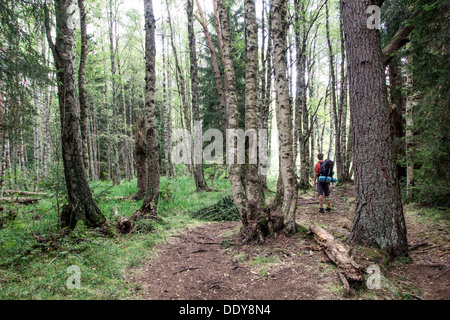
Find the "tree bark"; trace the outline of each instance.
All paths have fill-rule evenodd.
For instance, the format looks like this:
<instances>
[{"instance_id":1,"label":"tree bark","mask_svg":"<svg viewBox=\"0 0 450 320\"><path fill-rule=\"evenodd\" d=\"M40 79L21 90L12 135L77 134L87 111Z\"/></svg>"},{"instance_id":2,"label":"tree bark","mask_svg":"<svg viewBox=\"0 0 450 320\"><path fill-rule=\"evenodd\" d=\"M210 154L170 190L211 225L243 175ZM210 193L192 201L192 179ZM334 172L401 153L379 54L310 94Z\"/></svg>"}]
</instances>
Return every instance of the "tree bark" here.
<instances>
[{"instance_id":1,"label":"tree bark","mask_svg":"<svg viewBox=\"0 0 450 320\"><path fill-rule=\"evenodd\" d=\"M347 114L348 110L347 106L348 98L348 78L346 72L346 57L345 44L343 24L342 11L342 0L340 2L340 28L341 58L341 67L340 74L341 72L340 87L339 114L340 141L341 153L341 163L342 173L341 182L346 182L350 181L349 172L349 164L350 159L347 147Z\"/></svg>"},{"instance_id":2,"label":"tree bark","mask_svg":"<svg viewBox=\"0 0 450 320\"><path fill-rule=\"evenodd\" d=\"M306 190L309 186L309 175L307 161L309 153L308 140L305 139L308 128L308 120L305 124L305 117L308 118L307 101L307 97L306 93L307 89L306 78L306 49L307 44L306 23L306 17L304 4L300 5L300 0L294 0L295 10L296 24L294 29L295 33L296 55L296 72L297 76L296 83L295 113L296 135L296 139L298 139L300 150L300 176L299 187ZM302 21L302 25L300 25L300 21Z\"/></svg>"},{"instance_id":3,"label":"tree bark","mask_svg":"<svg viewBox=\"0 0 450 320\"><path fill-rule=\"evenodd\" d=\"M409 75L407 80L408 88L408 96L406 106L406 148L407 184L407 188L406 197L409 202L413 198L414 182L414 163L412 155L413 139L414 132L413 129L414 122L413 117L413 95L412 88L413 86L412 75Z\"/></svg>"},{"instance_id":4,"label":"tree bark","mask_svg":"<svg viewBox=\"0 0 450 320\"><path fill-rule=\"evenodd\" d=\"M228 109L228 129L238 129L238 108L236 88L236 78L232 54L231 39L230 24L226 7L225 0L216 0L217 12L220 20L223 51L223 56L225 75L228 84L226 93ZM241 179L242 168L240 164L237 164L237 151L233 155L233 159L230 159L230 183L232 191L233 199L240 213L241 217L247 217L248 211L249 210L245 195L243 191L243 187ZM227 141L227 153L231 150L237 150L237 144L234 138Z\"/></svg>"},{"instance_id":5,"label":"tree bark","mask_svg":"<svg viewBox=\"0 0 450 320\"><path fill-rule=\"evenodd\" d=\"M391 117L392 110L387 102L387 91L379 31L375 29L369 29L366 24L367 16L365 12L368 5L373 4L369 1L343 0L343 19L348 60L349 88L353 136L355 184L356 194L354 223L349 242L376 246L387 252L392 257L409 255L406 233L406 228L396 167Z\"/></svg>"},{"instance_id":6,"label":"tree bark","mask_svg":"<svg viewBox=\"0 0 450 320\"><path fill-rule=\"evenodd\" d=\"M196 47L196 42L194 26L193 11L193 0L187 0L188 33L189 39L190 63L191 86L192 98L192 110L193 118L194 122L201 122L200 111L199 83L198 74L198 65ZM203 191L210 190L207 186L204 176L204 171L203 162L199 164L194 163L194 176L196 187L197 192L201 192ZM198 133L202 136L202 131ZM195 135L194 131L191 135ZM194 137L195 140L198 137Z\"/></svg>"},{"instance_id":7,"label":"tree bark","mask_svg":"<svg viewBox=\"0 0 450 320\"><path fill-rule=\"evenodd\" d=\"M308 228L314 235L316 241L324 250L327 255L336 265L340 271L347 278L351 280L360 282L363 281L363 268L355 263L352 257L350 256L349 249L338 241L328 232L323 228L319 226L312 225Z\"/></svg>"},{"instance_id":8,"label":"tree bark","mask_svg":"<svg viewBox=\"0 0 450 320\"><path fill-rule=\"evenodd\" d=\"M122 160L124 168L125 177L127 181L130 181L131 176L130 169L130 163L128 154L129 152L127 137L128 137L128 130L126 113L126 109L125 92L123 76L122 63L120 52L120 42L119 35L117 29L117 22L115 26L117 58L117 62L119 77L121 95L122 113L122 128L121 133L122 137L121 138Z\"/></svg>"},{"instance_id":9,"label":"tree bark","mask_svg":"<svg viewBox=\"0 0 450 320\"><path fill-rule=\"evenodd\" d=\"M155 71L156 55L156 43L155 38L156 22L154 16L152 0L144 0L145 14L145 48L146 70L146 84L145 99L146 121L146 131L145 135L147 144L146 149L147 158L148 178L146 196L141 208L132 215L132 220L138 220L144 218L149 218L153 219L157 218L157 211L159 195L160 178L159 163L159 149L157 136L155 95L156 75Z\"/></svg>"},{"instance_id":10,"label":"tree bark","mask_svg":"<svg viewBox=\"0 0 450 320\"><path fill-rule=\"evenodd\" d=\"M183 109L182 124L184 119L184 124L183 129L186 129L192 136L192 129L190 113L188 101L186 91L186 82L178 55L176 45L174 39L174 34L172 22L169 5L169 2L166 2L168 16L168 20L170 32L170 38L175 62L175 66L177 71L177 76L179 92L181 98ZM192 166L192 157L189 160L188 167L194 177L195 182L197 183L196 172ZM192 147L191 151L191 155L193 156L193 144L191 143Z\"/></svg>"},{"instance_id":11,"label":"tree bark","mask_svg":"<svg viewBox=\"0 0 450 320\"><path fill-rule=\"evenodd\" d=\"M113 107L113 132L112 136L114 157L114 168L113 183L119 185L121 182L121 175L119 158L118 135L119 134L118 127L118 113L117 96L116 73L116 63L114 43L114 26L115 20L113 17L113 6L112 4L113 0L110 0L109 7L109 31L110 49L111 71L111 83L112 87Z\"/></svg>"},{"instance_id":12,"label":"tree bark","mask_svg":"<svg viewBox=\"0 0 450 320\"><path fill-rule=\"evenodd\" d=\"M267 51L265 52L266 31L265 18L267 12L265 0L262 1L262 34L261 57L261 64L262 68L260 76L261 78L261 82L260 113L260 129L269 131L269 117L270 107L272 71L271 68L271 54L272 46L270 20L270 16L268 16L268 22ZM260 161L259 166L261 172L260 177L261 183L264 189L267 189L267 176L265 173L269 167L267 165ZM268 139L268 147L270 147L270 139Z\"/></svg>"},{"instance_id":13,"label":"tree bark","mask_svg":"<svg viewBox=\"0 0 450 320\"><path fill-rule=\"evenodd\" d=\"M148 173L146 151L146 144L145 135L146 131L145 124L145 118L138 113L136 117L135 140L135 153L137 176L137 186L138 188L136 193L133 197L133 199L138 200L142 199L146 194L148 179Z\"/></svg>"},{"instance_id":14,"label":"tree bark","mask_svg":"<svg viewBox=\"0 0 450 320\"><path fill-rule=\"evenodd\" d=\"M256 9L254 0L245 0L245 10L246 40L246 57L245 118L245 124L246 130L255 130L257 138L253 143L258 143L260 137L258 133L260 126L260 112L258 99L258 27L256 17ZM265 206L263 187L258 172L258 164L247 163L246 168L246 197L250 209L247 214L243 219L244 228L243 232L245 240L256 238L261 242L265 240L264 227L266 224L265 212L262 210ZM248 146L250 150L253 146L249 142ZM247 150L247 158L249 158L249 150Z\"/></svg>"},{"instance_id":15,"label":"tree bark","mask_svg":"<svg viewBox=\"0 0 450 320\"><path fill-rule=\"evenodd\" d=\"M41 145L41 141L39 131L39 125L40 97L40 93L36 84L35 83L34 90L34 96L35 112L34 119L33 134L34 146L33 150L34 158L34 173L33 190L38 192L39 186L39 173L41 165L40 161L41 159L41 151L40 153Z\"/></svg>"},{"instance_id":16,"label":"tree bark","mask_svg":"<svg viewBox=\"0 0 450 320\"><path fill-rule=\"evenodd\" d=\"M46 29L48 41L53 53L57 75L58 85L58 97L60 109L62 152L65 178L68 195L68 204L64 206L61 218L61 228L67 227L74 229L78 220L83 220L87 227L99 227L105 225L107 222L94 200L89 186L87 177L83 162L80 122L76 112L75 83L74 55L72 49L74 46L74 28L71 15L74 10L69 8L74 5L72 0L55 0L56 24L56 40L54 44L51 38L50 24L48 14L48 10L46 10Z\"/></svg>"},{"instance_id":17,"label":"tree bark","mask_svg":"<svg viewBox=\"0 0 450 320\"><path fill-rule=\"evenodd\" d=\"M220 102L220 110L222 117L222 123L224 130L227 128L227 117L228 119L227 111L226 98L224 90L222 84L221 75L218 62L217 54L214 46L212 40L205 18L201 7L199 1L200 0L196 0L198 10L200 17L199 21L204 31L210 53L211 58L215 77L216 85L216 89L218 93Z\"/></svg>"},{"instance_id":18,"label":"tree bark","mask_svg":"<svg viewBox=\"0 0 450 320\"><path fill-rule=\"evenodd\" d=\"M326 0L325 4L326 18L326 26L327 40L329 56L329 61L331 80L331 84L332 116L334 127L335 161L336 168L338 176L338 181L343 181L343 173L341 151L341 142L340 117L341 113L337 109L336 89L337 85L334 63L334 56L333 49L330 36L329 17L328 0ZM330 142L334 142L331 139Z\"/></svg>"},{"instance_id":19,"label":"tree bark","mask_svg":"<svg viewBox=\"0 0 450 320\"><path fill-rule=\"evenodd\" d=\"M286 75L287 73L286 50L287 23L286 16L287 11L286 6L286 0L272 0L272 28L273 32L275 87L277 94L277 106L280 117L279 137L280 143L280 168L283 185L283 202L281 206L280 213L284 220L285 229L293 234L296 230L295 219L295 213L298 193L293 160L293 154L292 145L293 141L292 132L292 117L288 86Z\"/></svg>"},{"instance_id":20,"label":"tree bark","mask_svg":"<svg viewBox=\"0 0 450 320\"><path fill-rule=\"evenodd\" d=\"M398 30L394 37L386 47L384 48L383 53L383 60L384 66L387 66L391 62L393 57L392 54L399 50L402 47L408 43L409 41L408 37L413 30L414 30L414 26L412 25L408 25Z\"/></svg>"},{"instance_id":21,"label":"tree bark","mask_svg":"<svg viewBox=\"0 0 450 320\"><path fill-rule=\"evenodd\" d=\"M395 152L397 156L405 156L405 146L404 142L405 132L405 120L404 122L405 104L402 91L403 85L403 78L401 72L401 67L398 59L394 60L388 65L389 85L390 101L392 108L392 122L394 133L394 140ZM407 176L406 171L406 167L400 163L397 163L397 170L399 178Z\"/></svg>"},{"instance_id":22,"label":"tree bark","mask_svg":"<svg viewBox=\"0 0 450 320\"><path fill-rule=\"evenodd\" d=\"M85 71L87 60L87 44L88 40L87 31L86 14L85 9L84 0L78 0L79 13L80 17L80 31L81 41L80 62L78 76L78 91L80 111L80 126L82 141L82 145L83 163L86 171L89 177L88 143L87 140L87 123L88 119L87 110L87 92L85 84Z\"/></svg>"}]
</instances>

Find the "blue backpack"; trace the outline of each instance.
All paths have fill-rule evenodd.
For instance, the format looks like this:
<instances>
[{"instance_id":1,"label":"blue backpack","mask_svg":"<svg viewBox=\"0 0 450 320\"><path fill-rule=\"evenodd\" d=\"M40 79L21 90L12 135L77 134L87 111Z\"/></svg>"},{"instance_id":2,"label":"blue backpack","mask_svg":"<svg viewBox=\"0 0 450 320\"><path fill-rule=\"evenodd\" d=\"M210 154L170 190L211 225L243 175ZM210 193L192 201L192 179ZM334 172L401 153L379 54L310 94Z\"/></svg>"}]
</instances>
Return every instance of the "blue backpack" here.
<instances>
[{"instance_id":1,"label":"blue backpack","mask_svg":"<svg viewBox=\"0 0 450 320\"><path fill-rule=\"evenodd\" d=\"M322 163L321 162L320 171L319 181L322 182L332 183L337 181L337 180L333 178L334 172L333 173L334 162L328 159Z\"/></svg>"}]
</instances>

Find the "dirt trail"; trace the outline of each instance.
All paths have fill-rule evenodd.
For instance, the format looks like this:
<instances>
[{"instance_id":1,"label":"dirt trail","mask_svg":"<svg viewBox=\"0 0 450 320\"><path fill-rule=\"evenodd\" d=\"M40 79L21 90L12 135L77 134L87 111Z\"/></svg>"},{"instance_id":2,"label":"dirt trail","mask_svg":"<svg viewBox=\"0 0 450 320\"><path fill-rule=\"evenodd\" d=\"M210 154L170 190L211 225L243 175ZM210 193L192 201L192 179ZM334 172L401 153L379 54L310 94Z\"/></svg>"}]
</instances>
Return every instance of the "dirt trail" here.
<instances>
[{"instance_id":1,"label":"dirt trail","mask_svg":"<svg viewBox=\"0 0 450 320\"><path fill-rule=\"evenodd\" d=\"M336 273L336 268L328 259L325 254L304 231L292 236L282 234L275 238L270 238L262 245L242 245L237 240L240 222L223 222L221 223L208 223L173 236L168 243L160 245L154 257L143 267L136 271L134 281L139 289L136 298L154 300L232 300L236 299L247 300L278 300L343 299L342 286ZM425 254L414 250L412 254L413 262L409 264L394 264L382 270L390 278L389 285L395 287L371 292L358 297L365 299L398 299L405 290L409 292L420 292L414 297L428 299L449 299L449 285L448 261L445 254L441 257L433 255L442 253L431 250ZM341 189L337 188L332 193L333 209L331 213L319 214L314 192L300 194L296 222L305 230L312 223L319 223L325 226L339 239L345 241L351 229L352 222L353 188ZM410 244L420 243L423 233L418 231L424 227L415 223L412 217L407 217ZM371 255L371 252L358 252L360 262L371 264L384 262ZM431 281L437 276L440 281ZM428 236L428 244L432 241Z\"/></svg>"},{"instance_id":2,"label":"dirt trail","mask_svg":"<svg viewBox=\"0 0 450 320\"><path fill-rule=\"evenodd\" d=\"M162 246L156 257L144 268L145 272L136 280L143 289L142 298L154 300L163 299L186 299L190 300L207 299L211 300L254 299L334 299L337 298L326 289L334 280L324 273L322 263L324 259L320 253L311 251L310 245L314 245L311 241L305 242L293 237L287 237L283 235L276 239L269 239L264 245L256 247L249 245L234 244L228 248L230 235L239 227L239 223L233 222L210 223L173 237L173 241Z\"/></svg>"}]
</instances>

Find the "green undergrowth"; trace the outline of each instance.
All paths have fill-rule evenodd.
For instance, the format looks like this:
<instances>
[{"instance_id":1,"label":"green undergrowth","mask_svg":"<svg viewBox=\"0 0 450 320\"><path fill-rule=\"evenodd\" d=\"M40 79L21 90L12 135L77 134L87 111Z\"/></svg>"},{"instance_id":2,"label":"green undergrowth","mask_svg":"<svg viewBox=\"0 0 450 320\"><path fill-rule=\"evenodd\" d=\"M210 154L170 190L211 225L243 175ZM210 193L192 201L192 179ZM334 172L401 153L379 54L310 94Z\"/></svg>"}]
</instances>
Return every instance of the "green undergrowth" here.
<instances>
[{"instance_id":1,"label":"green undergrowth","mask_svg":"<svg viewBox=\"0 0 450 320\"><path fill-rule=\"evenodd\" d=\"M86 228L82 222L78 223L74 231L64 236L58 232L58 214L65 202L64 195L43 198L36 204L25 206L0 203L3 209L0 213L3 223L0 229L0 299L69 299L73 300L84 299L110 300L115 299L135 299L135 285L128 281L125 271L143 264L153 254L156 244L166 241L170 235L191 226L203 223L191 217L191 213L212 205L230 195L229 181L225 179L215 179L213 191L196 193L193 179L186 177L169 179L161 178L161 195L158 207L158 213L162 220L157 222L148 222L152 225L136 225L134 232L124 235L116 233L105 235L98 231ZM121 216L129 217L141 206L143 201L124 200L136 192L136 180L128 182L124 181L118 186L113 186L111 182L95 182L91 184L92 191L100 209L112 225L116 220L115 211Z\"/></svg>"}]
</instances>

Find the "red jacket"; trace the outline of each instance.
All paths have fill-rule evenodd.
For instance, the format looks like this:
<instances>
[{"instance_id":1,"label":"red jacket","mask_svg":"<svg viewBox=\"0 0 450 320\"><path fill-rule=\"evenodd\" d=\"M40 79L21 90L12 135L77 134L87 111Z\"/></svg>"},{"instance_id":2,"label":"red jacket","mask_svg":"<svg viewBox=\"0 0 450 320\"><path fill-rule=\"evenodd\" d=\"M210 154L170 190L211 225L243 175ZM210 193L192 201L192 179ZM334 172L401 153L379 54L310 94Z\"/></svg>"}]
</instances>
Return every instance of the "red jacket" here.
<instances>
[{"instance_id":1,"label":"red jacket","mask_svg":"<svg viewBox=\"0 0 450 320\"><path fill-rule=\"evenodd\" d=\"M315 166L314 170L316 174L317 173L319 175L320 175L320 171L321 163L322 163L326 160L320 160Z\"/></svg>"}]
</instances>

